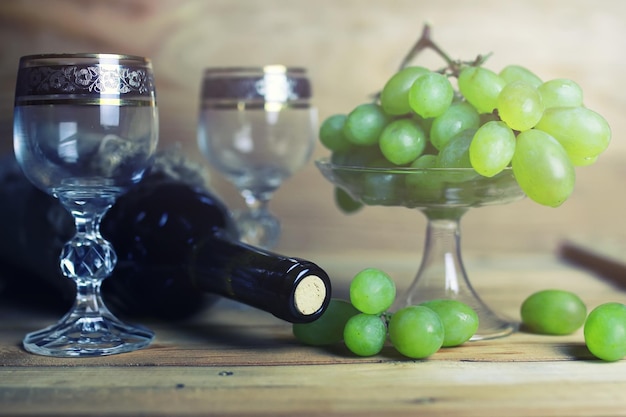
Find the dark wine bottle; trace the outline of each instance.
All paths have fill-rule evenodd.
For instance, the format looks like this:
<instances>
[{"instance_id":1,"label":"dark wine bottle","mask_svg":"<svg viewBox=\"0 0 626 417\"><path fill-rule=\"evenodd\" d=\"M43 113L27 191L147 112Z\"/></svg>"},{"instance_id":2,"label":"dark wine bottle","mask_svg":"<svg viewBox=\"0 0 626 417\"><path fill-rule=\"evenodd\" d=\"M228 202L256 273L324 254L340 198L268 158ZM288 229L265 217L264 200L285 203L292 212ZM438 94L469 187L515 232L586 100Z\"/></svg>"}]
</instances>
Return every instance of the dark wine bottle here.
<instances>
[{"instance_id":1,"label":"dark wine bottle","mask_svg":"<svg viewBox=\"0 0 626 417\"><path fill-rule=\"evenodd\" d=\"M155 169L137 185L116 201L101 221L101 232L114 246L119 260L112 276L104 280L101 291L106 304L117 314L151 316L164 319L179 319L191 316L205 307L212 294L227 297L273 314L289 322L311 322L325 310L331 295L331 285L327 273L313 262L266 251L240 242L236 228L226 206L205 188L190 183ZM34 188L17 170L7 170L5 161L5 172L0 178L0 222L3 226L0 238L0 260L4 271L13 270L12 274L31 294L39 287L23 277L37 278L49 288L54 288L63 299L73 300L73 282L59 273L58 258L61 246L74 234L72 219L55 199Z\"/></svg>"}]
</instances>

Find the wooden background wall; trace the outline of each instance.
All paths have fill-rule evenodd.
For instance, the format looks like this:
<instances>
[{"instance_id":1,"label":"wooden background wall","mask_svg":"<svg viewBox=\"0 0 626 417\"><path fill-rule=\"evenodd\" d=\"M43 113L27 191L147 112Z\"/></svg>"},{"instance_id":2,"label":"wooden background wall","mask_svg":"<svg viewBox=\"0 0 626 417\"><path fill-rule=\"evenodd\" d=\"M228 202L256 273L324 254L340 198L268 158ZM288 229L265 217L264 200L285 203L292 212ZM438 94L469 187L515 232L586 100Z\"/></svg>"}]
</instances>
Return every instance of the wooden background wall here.
<instances>
[{"instance_id":1,"label":"wooden background wall","mask_svg":"<svg viewBox=\"0 0 626 417\"><path fill-rule=\"evenodd\" d=\"M463 219L464 243L466 251L554 251L561 239L580 234L623 241L626 236L625 157L626 65L626 2L619 0L457 0L46 0L3 0L0 4L0 151L11 151L13 88L18 57L30 53L91 51L138 54L153 58L157 83L163 144L182 143L191 158L196 158L196 124L200 78L203 67L222 65L257 65L276 63L305 66L310 70L320 119L337 112L346 112L382 86L417 37L425 20L433 24L435 38L453 57L469 59L480 53L494 52L488 66L497 70L510 63L527 65L543 78L568 77L580 83L586 93L585 104L607 117L613 129L613 140L609 150L596 165L578 170L577 188L572 198L558 209L547 209L529 201L472 211ZM417 260L421 249L425 223L421 214L407 209L371 208L347 217L335 208L331 197L332 189L311 162L277 192L271 207L283 220L284 235L278 250L296 255L363 250L414 252ZM213 172L212 185L233 208L242 204L230 185ZM425 55L420 64L439 67L440 61ZM319 145L315 158L328 153Z\"/></svg>"}]
</instances>

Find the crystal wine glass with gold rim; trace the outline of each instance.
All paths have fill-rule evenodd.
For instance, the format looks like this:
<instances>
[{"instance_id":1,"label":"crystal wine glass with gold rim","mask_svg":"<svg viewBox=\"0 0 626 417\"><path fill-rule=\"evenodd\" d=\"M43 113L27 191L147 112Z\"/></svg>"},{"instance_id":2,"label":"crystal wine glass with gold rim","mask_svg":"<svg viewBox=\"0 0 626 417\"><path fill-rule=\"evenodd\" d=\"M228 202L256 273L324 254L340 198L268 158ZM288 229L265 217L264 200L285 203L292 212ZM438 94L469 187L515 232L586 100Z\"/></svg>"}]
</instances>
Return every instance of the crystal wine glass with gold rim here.
<instances>
[{"instance_id":1,"label":"crystal wine glass with gold rim","mask_svg":"<svg viewBox=\"0 0 626 417\"><path fill-rule=\"evenodd\" d=\"M66 357L97 356L132 351L146 346L153 340L153 332L143 327L124 323L112 314L103 303L100 293L101 282L113 272L117 259L114 248L99 232L100 221L117 197L140 180L151 164L158 140L158 124L154 82L150 60L141 57L107 54L48 54L22 57L19 64L15 96L14 121L14 148L17 160L26 177L37 187L57 198L73 216L76 228L74 237L64 246L60 255L60 267L64 275L76 283L76 297L73 307L58 323L26 335L22 344L27 351L42 355Z\"/></svg>"},{"instance_id":2,"label":"crystal wine glass with gold rim","mask_svg":"<svg viewBox=\"0 0 626 417\"><path fill-rule=\"evenodd\" d=\"M236 186L245 201L247 209L234 212L242 240L256 246L272 248L278 243L280 235L280 222L268 209L269 202L280 185L304 166L311 157L317 138L317 109L311 105L311 85L306 69L276 65L262 67L244 67L206 68L203 77L198 132L198 145L209 164Z\"/></svg>"}]
</instances>

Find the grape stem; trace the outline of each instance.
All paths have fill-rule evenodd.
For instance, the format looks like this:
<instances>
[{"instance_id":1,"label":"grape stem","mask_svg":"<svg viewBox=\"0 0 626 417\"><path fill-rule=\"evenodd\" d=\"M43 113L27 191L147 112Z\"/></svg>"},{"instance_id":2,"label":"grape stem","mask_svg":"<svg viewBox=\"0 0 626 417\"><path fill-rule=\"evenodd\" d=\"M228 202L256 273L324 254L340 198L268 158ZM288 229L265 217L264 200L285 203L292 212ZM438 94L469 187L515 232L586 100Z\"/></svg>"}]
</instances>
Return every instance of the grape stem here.
<instances>
[{"instance_id":1,"label":"grape stem","mask_svg":"<svg viewBox=\"0 0 626 417\"><path fill-rule=\"evenodd\" d=\"M441 48L433 40L431 35L432 31L430 25L425 24L418 40L410 50L400 64L399 69L400 70L406 67L424 50L431 49L445 61L448 66L438 71L442 73L448 73L453 76L458 77L460 70L465 66L480 66L486 61L491 54L483 55L479 55L472 61L466 61L454 60Z\"/></svg>"},{"instance_id":2,"label":"grape stem","mask_svg":"<svg viewBox=\"0 0 626 417\"><path fill-rule=\"evenodd\" d=\"M430 48L445 60L450 65L452 65L454 61L450 58L448 54L441 49L431 38L431 27L427 24L425 24L420 37L401 62L399 69L400 70L408 66L413 60L416 57L423 51Z\"/></svg>"},{"instance_id":3,"label":"grape stem","mask_svg":"<svg viewBox=\"0 0 626 417\"><path fill-rule=\"evenodd\" d=\"M466 66L480 66L490 57L491 53L484 55L478 55L474 60L470 61L453 60L448 54L433 41L431 34L431 26L425 23L422 32L418 40L405 56L400 65L398 70L401 70L409 66L412 61L424 50L431 49L445 61L447 66L435 72L437 72L458 78L460 71ZM371 96L375 100L379 100L381 92L379 91Z\"/></svg>"}]
</instances>

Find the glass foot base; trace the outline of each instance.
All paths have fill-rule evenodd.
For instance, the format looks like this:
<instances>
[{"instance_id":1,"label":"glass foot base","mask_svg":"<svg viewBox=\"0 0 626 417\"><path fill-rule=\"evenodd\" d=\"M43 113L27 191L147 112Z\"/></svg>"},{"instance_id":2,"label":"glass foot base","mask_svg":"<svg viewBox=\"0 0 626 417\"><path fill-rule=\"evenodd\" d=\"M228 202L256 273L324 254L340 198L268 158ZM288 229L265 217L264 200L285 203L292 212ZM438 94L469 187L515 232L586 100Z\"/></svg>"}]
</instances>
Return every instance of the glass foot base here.
<instances>
[{"instance_id":1,"label":"glass foot base","mask_svg":"<svg viewBox=\"0 0 626 417\"><path fill-rule=\"evenodd\" d=\"M41 330L27 334L23 341L24 348L29 352L45 356L66 357L88 357L109 355L133 351L148 346L154 338L154 333L148 329L142 327L125 324L111 314L82 317L69 314L56 324Z\"/></svg>"},{"instance_id":2,"label":"glass foot base","mask_svg":"<svg viewBox=\"0 0 626 417\"><path fill-rule=\"evenodd\" d=\"M408 305L416 305L425 301L443 298L450 298L464 303L471 307L477 313L479 320L479 326L477 330L470 340L474 341L492 339L508 336L518 330L518 323L504 318L497 314L476 295L473 291L469 294L455 295L449 295L446 291L424 292L413 289L399 298L392 308L393 312Z\"/></svg>"},{"instance_id":3,"label":"glass foot base","mask_svg":"<svg viewBox=\"0 0 626 417\"><path fill-rule=\"evenodd\" d=\"M498 338L507 336L517 331L518 327L517 323L503 319L497 315L487 307L483 305L479 306L474 305L473 307L479 318L479 326L476 332L470 340L473 341L484 340Z\"/></svg>"}]
</instances>

